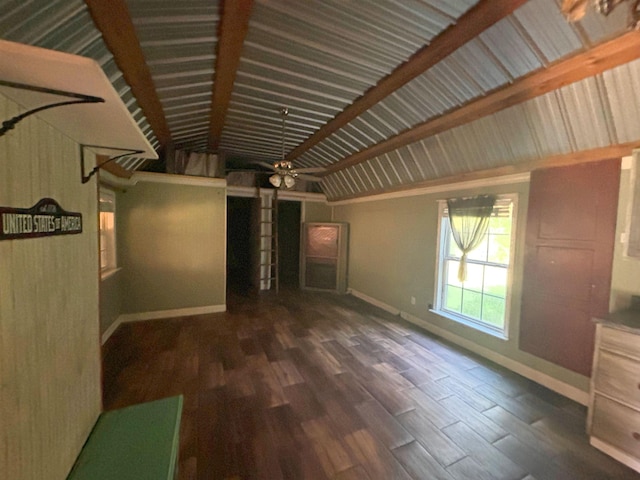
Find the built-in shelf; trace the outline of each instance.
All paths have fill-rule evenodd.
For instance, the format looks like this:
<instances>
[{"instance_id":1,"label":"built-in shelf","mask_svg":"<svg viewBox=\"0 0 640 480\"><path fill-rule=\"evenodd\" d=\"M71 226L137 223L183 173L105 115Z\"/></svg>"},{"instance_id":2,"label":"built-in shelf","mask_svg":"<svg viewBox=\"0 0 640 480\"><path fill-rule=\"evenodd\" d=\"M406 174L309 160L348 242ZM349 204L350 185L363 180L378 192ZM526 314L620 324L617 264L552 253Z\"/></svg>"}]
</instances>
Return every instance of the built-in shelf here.
<instances>
[{"instance_id":1,"label":"built-in shelf","mask_svg":"<svg viewBox=\"0 0 640 480\"><path fill-rule=\"evenodd\" d=\"M141 158L157 159L157 154L136 123L122 100L97 62L88 58L61 52L0 40L0 80L12 83L103 98L103 103L88 103L63 106L36 113L39 117L78 143L86 145L95 145L142 151L135 155ZM0 86L0 93L21 106L25 111L65 100L58 95L19 88ZM108 149L96 149L97 153L108 155L114 154ZM15 128L20 129L20 123ZM9 119L0 119L1 122Z\"/></svg>"}]
</instances>

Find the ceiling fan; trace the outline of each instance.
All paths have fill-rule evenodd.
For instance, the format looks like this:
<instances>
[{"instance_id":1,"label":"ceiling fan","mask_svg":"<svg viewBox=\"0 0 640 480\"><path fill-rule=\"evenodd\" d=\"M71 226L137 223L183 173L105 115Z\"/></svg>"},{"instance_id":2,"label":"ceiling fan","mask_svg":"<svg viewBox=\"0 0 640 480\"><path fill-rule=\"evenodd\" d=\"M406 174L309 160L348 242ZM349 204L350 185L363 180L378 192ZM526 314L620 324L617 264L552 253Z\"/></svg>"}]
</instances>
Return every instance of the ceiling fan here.
<instances>
[{"instance_id":1,"label":"ceiling fan","mask_svg":"<svg viewBox=\"0 0 640 480\"><path fill-rule=\"evenodd\" d=\"M272 164L264 161L253 161L252 163L266 168L274 172L269 178L269 182L276 188L283 188L290 189L294 187L297 179L314 182L319 182L323 180L319 177L308 174L325 172L325 168L321 167L296 168L291 162L285 160L285 145L286 119L289 112L288 108L284 107L280 111L282 118L282 144L281 159Z\"/></svg>"},{"instance_id":2,"label":"ceiling fan","mask_svg":"<svg viewBox=\"0 0 640 480\"><path fill-rule=\"evenodd\" d=\"M562 5L562 11L567 19L572 22L578 21L584 17L589 7L593 7L598 13L607 16L617 7L628 0L563 0ZM640 0L629 0L629 27L634 30L640 30Z\"/></svg>"},{"instance_id":3,"label":"ceiling fan","mask_svg":"<svg viewBox=\"0 0 640 480\"><path fill-rule=\"evenodd\" d=\"M315 182L319 182L323 180L317 176L309 175L311 173L320 173L325 171L325 169L321 167L311 168L297 168L293 166L291 162L282 160L272 164L262 161L256 161L252 163L262 166L271 170L274 172L269 178L269 182L276 188L280 188L283 186L286 188L292 188L295 184L296 179Z\"/></svg>"}]
</instances>

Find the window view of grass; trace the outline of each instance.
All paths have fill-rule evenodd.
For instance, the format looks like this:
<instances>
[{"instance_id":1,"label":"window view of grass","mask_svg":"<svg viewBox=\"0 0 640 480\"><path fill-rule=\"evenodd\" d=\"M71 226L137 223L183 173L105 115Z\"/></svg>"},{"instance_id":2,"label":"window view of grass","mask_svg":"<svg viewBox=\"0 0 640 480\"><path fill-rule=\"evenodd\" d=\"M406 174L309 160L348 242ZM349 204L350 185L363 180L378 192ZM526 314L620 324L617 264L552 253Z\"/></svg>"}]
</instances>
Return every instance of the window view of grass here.
<instances>
[{"instance_id":1,"label":"window view of grass","mask_svg":"<svg viewBox=\"0 0 640 480\"><path fill-rule=\"evenodd\" d=\"M467 256L467 276L464 282L458 281L458 271L461 253L454 241L447 217L443 218L444 240L443 276L442 300L441 304L443 309L469 318L473 320L501 330L505 328L505 315L507 291L507 274L510 257L511 229L511 213L507 216L495 216L490 219L489 231L480 246Z\"/></svg>"}]
</instances>

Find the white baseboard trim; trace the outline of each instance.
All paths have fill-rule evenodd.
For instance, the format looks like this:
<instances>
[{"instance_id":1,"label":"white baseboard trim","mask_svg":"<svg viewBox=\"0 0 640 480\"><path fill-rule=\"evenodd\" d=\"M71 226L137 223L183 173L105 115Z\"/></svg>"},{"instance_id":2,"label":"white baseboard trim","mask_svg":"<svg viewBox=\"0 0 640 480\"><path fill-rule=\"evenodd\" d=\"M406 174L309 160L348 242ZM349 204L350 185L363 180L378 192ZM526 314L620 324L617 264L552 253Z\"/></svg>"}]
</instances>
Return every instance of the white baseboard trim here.
<instances>
[{"instance_id":1,"label":"white baseboard trim","mask_svg":"<svg viewBox=\"0 0 640 480\"><path fill-rule=\"evenodd\" d=\"M356 290L349 288L347 291L347 293L368 303L373 305L394 315L400 315L401 311L387 304L365 294Z\"/></svg>"},{"instance_id":2,"label":"white baseboard trim","mask_svg":"<svg viewBox=\"0 0 640 480\"><path fill-rule=\"evenodd\" d=\"M123 322L131 322L158 319L163 319L175 317L200 315L204 314L226 312L226 304L222 304L220 305L214 305L198 307L192 307L176 309L156 311L125 314L120 315L119 319Z\"/></svg>"},{"instance_id":3,"label":"white baseboard trim","mask_svg":"<svg viewBox=\"0 0 640 480\"><path fill-rule=\"evenodd\" d=\"M102 344L106 343L108 339L122 323L170 318L177 317L200 315L212 313L220 313L226 311L226 303L219 305L215 305L166 310L125 314L120 315L116 321L102 334Z\"/></svg>"},{"instance_id":4,"label":"white baseboard trim","mask_svg":"<svg viewBox=\"0 0 640 480\"><path fill-rule=\"evenodd\" d=\"M352 295L393 314L398 314L404 319L415 325L494 362L504 367L552 390L583 405L589 405L589 393L572 386L519 362L500 354L469 340L408 313L399 310L391 306L370 297L360 292L350 289L349 291Z\"/></svg>"}]
</instances>

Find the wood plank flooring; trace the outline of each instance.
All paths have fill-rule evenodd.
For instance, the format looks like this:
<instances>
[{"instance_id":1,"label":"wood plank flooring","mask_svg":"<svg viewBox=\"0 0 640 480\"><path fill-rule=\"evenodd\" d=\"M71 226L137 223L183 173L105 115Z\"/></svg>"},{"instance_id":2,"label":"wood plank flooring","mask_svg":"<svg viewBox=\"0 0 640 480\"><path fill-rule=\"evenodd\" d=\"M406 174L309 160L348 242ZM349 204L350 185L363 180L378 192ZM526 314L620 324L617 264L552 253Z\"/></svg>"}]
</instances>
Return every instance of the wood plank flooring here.
<instances>
[{"instance_id":1,"label":"wood plank flooring","mask_svg":"<svg viewBox=\"0 0 640 480\"><path fill-rule=\"evenodd\" d=\"M106 410L181 393L186 397L181 433L179 476L180 480L255 479L334 479L343 480L430 479L569 480L640 479L636 473L588 445L585 429L586 408L452 345L352 297L292 291L274 295L230 298L227 313L125 324L110 339L104 349L104 389Z\"/></svg>"}]
</instances>

